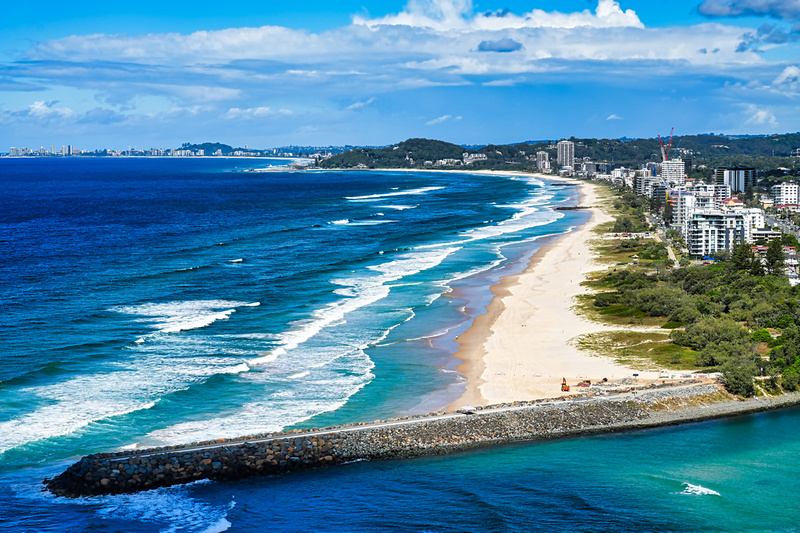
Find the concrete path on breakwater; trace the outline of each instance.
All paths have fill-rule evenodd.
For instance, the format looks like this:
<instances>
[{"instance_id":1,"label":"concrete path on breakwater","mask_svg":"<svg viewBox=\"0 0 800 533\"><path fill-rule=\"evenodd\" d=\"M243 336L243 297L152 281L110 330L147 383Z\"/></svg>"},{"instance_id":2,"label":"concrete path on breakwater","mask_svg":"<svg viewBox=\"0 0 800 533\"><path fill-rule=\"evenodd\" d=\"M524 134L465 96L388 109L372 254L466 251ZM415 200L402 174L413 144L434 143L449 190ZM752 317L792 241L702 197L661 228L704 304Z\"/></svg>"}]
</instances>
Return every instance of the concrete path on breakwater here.
<instances>
[{"instance_id":1,"label":"concrete path on breakwater","mask_svg":"<svg viewBox=\"0 0 800 533\"><path fill-rule=\"evenodd\" d=\"M800 403L800 393L788 394L778 398L738 401L722 393L716 384L691 381L675 384L623 389L597 396L590 394L564 399L505 404L456 413L435 413L423 416L310 430L303 430L162 448L98 454L85 457L51 480L45 480L47 489L57 495L72 497L135 492L205 479L234 480L366 460L409 457L450 452L497 444L657 426L776 408Z\"/></svg>"},{"instance_id":2,"label":"concrete path on breakwater","mask_svg":"<svg viewBox=\"0 0 800 533\"><path fill-rule=\"evenodd\" d=\"M566 397L508 406L492 406L470 409L460 409L453 413L437 414L427 414L420 417L374 422L361 423L356 425L337 427L336 429L328 428L312 431L302 431L298 433L292 433L253 438L240 438L227 440L223 443L206 444L197 446L189 445L182 445L172 450L179 450L185 453L192 453L240 444L258 445L268 443L285 438L289 436L293 438L307 438L327 435L333 432L340 433L386 428L407 425L428 423L440 420L446 420L469 416L479 416L525 410L535 407L545 407L558 404L567 405L575 402L598 401L627 401L636 399L636 395L631 390L602 396L586 396ZM164 449L154 449L140 452L135 451L127 452L141 458L153 456L164 453ZM674 389L697 385L684 385L672 387Z\"/></svg>"}]
</instances>

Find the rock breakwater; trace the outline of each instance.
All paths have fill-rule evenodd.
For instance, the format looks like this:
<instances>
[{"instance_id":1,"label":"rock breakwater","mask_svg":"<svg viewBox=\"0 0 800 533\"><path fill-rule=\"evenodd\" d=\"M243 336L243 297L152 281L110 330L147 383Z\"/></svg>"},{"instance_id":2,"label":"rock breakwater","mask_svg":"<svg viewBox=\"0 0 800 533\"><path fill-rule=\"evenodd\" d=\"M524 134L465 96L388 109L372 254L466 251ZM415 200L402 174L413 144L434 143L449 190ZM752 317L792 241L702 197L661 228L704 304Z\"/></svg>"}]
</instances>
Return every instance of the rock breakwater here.
<instances>
[{"instance_id":1,"label":"rock breakwater","mask_svg":"<svg viewBox=\"0 0 800 533\"><path fill-rule=\"evenodd\" d=\"M682 401L718 395L719 391L713 384L673 389L650 389L637 397L631 390L613 397L585 397L548 401L522 402L453 413L442 413L318 429L295 431L155 449L96 454L85 457L51 480L45 480L47 489L57 495L71 497L135 492L201 480L236 480L250 477L282 474L297 470L324 467L360 460L399 458L445 453L496 444L647 427L734 414L749 410L761 410L800 403L800 396L759 403L729 401L727 406L710 408L702 403L679 409L666 410L653 407L664 399L678 398Z\"/></svg>"}]
</instances>

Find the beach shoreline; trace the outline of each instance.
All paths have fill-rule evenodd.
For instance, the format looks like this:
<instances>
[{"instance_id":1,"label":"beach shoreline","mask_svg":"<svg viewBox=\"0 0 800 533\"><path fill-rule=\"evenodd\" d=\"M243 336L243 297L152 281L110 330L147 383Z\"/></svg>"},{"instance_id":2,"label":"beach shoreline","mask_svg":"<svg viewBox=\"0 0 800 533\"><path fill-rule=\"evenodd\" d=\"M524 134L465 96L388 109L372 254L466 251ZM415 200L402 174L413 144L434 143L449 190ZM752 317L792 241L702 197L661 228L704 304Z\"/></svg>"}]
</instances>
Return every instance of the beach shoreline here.
<instances>
[{"instance_id":1,"label":"beach shoreline","mask_svg":"<svg viewBox=\"0 0 800 533\"><path fill-rule=\"evenodd\" d=\"M588 273L603 268L587 244L594 228L613 219L599 208L595 184L548 175L527 174L544 180L574 184L580 187L579 202L592 215L589 221L542 246L531 257L523 272L503 277L490 288L492 299L484 312L474 317L472 325L455 341L460 346L453 357L462 361L456 368L465 378L465 392L459 399L449 405L448 409L457 409L466 405L482 406L504 402L542 399L565 394L559 389L563 378L573 387L582 380L616 379L637 374L643 380L656 379L659 374L622 366L609 358L594 356L578 350L572 343L575 337L589 333L619 329L589 321L572 311L575 297L585 291L580 284Z\"/></svg>"}]
</instances>

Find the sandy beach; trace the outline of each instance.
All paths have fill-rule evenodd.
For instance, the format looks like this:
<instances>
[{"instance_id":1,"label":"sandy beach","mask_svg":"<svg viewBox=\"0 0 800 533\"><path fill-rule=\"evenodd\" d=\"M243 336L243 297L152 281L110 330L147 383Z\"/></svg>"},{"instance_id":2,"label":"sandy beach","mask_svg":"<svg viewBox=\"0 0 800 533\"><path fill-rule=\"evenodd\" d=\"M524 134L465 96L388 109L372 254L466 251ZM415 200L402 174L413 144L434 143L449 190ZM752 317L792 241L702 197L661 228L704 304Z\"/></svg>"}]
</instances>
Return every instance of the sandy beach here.
<instances>
[{"instance_id":1,"label":"sandy beach","mask_svg":"<svg viewBox=\"0 0 800 533\"><path fill-rule=\"evenodd\" d=\"M613 219L597 207L598 201L594 184L576 181L581 187L581 206L592 206L590 222L538 250L523 273L505 277L491 289L494 296L485 313L477 316L469 329L458 338L459 349L455 356L464 362L457 369L467 378L465 394L449 407L453 409L466 405L481 406L506 402L556 397L563 394L559 388L564 377L572 387L572 393L576 392L575 384L583 380L619 379L638 373L641 379L655 379L659 374L642 372L616 364L612 359L593 355L577 349L570 341L583 334L620 329L589 321L572 311L575 296L587 291L580 284L590 272L604 267L595 262L587 241L593 237L592 229ZM540 176L544 179L559 180L550 176Z\"/></svg>"}]
</instances>

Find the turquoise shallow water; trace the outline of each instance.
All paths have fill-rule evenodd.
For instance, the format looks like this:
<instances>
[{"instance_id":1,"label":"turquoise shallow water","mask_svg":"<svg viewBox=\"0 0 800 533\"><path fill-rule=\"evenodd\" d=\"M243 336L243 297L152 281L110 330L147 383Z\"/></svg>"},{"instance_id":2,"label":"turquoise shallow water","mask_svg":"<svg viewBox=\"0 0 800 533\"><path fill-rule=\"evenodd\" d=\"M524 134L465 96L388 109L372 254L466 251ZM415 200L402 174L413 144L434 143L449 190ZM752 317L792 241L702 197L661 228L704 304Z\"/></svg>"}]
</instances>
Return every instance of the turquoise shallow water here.
<instances>
[{"instance_id":1,"label":"turquoise shallow water","mask_svg":"<svg viewBox=\"0 0 800 533\"><path fill-rule=\"evenodd\" d=\"M641 433L534 444L402 462L360 463L330 470L233 484L205 483L126 496L66 501L41 493L41 482L84 454L146 444L175 443L279 429L383 418L439 408L464 390L455 366L453 338L470 324L463 306L479 307L489 302L488 287L502 275L519 270L544 236L560 234L585 221L585 213L552 211L551 206L575 203L574 190L536 180L447 174L241 172L230 160L4 160L0 164L0 344L0 523L11 531L253 531L269 527L280 531L693 530L791 530L797 517L797 411ZM470 301L441 296L454 287Z\"/></svg>"}]
</instances>

